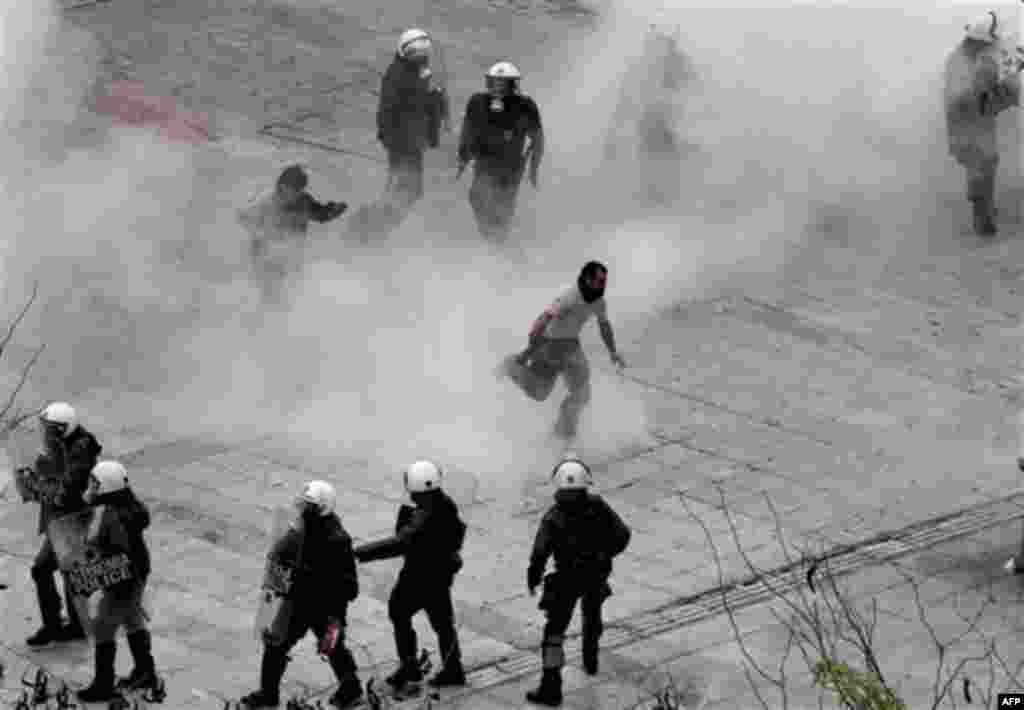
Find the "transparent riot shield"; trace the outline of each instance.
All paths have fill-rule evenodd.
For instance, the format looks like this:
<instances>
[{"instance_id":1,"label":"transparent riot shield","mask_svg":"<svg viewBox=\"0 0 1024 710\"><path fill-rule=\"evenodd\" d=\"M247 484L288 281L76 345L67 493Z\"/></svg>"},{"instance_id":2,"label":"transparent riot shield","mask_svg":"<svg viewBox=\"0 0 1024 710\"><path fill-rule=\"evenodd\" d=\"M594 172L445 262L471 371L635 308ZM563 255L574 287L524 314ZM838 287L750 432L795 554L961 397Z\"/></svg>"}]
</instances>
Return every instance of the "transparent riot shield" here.
<instances>
[{"instance_id":1,"label":"transparent riot shield","mask_svg":"<svg viewBox=\"0 0 1024 710\"><path fill-rule=\"evenodd\" d=\"M22 502L38 502L43 482L35 472L36 462L41 450L41 443L38 431L30 426L22 425L8 433L5 443L5 451L11 479Z\"/></svg>"},{"instance_id":2,"label":"transparent riot shield","mask_svg":"<svg viewBox=\"0 0 1024 710\"><path fill-rule=\"evenodd\" d=\"M88 508L53 520L48 524L48 534L72 602L86 632L92 637L95 624L100 593L120 583L134 578L134 569L127 554L110 546L107 541L111 538L104 526L114 524L112 519L105 515L105 506Z\"/></svg>"},{"instance_id":3,"label":"transparent riot shield","mask_svg":"<svg viewBox=\"0 0 1024 710\"><path fill-rule=\"evenodd\" d=\"M300 565L304 539L304 535L296 508L277 507L273 511L270 536L271 542L267 555L254 628L255 638L280 645L288 635L288 628L294 615L295 601L292 595L294 581Z\"/></svg>"}]
</instances>

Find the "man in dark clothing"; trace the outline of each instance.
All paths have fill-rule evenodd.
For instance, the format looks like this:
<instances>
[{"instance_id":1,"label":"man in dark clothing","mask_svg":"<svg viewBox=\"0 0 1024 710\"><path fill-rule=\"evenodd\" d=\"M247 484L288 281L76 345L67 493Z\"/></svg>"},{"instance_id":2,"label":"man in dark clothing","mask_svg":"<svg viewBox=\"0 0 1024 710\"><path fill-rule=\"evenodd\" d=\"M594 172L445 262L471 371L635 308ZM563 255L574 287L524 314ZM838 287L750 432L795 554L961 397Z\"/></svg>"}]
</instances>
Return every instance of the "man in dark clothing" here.
<instances>
[{"instance_id":1,"label":"man in dark clothing","mask_svg":"<svg viewBox=\"0 0 1024 710\"><path fill-rule=\"evenodd\" d=\"M547 616L542 643L542 680L538 688L525 694L528 702L555 707L562 704L562 683L561 670L564 664L564 640L577 600L581 603L583 662L586 673L594 676L598 671L599 640L603 630L601 613L603 602L612 594L608 579L612 570L612 559L627 548L631 535L629 528L601 497L590 492L591 472L583 462L574 458L566 458L554 470L552 476L556 485L555 504L543 517L536 535L527 572L527 584L531 597L543 580L543 592L539 607ZM554 557L555 571L545 577L544 572L548 557Z\"/></svg>"},{"instance_id":2,"label":"man in dark clothing","mask_svg":"<svg viewBox=\"0 0 1024 710\"><path fill-rule=\"evenodd\" d=\"M403 482L415 505L401 505L393 537L359 546L354 551L359 562L404 556L404 563L389 599L389 616L393 624L396 649L400 664L396 672L385 680L398 691L423 681L417 658L417 637L412 625L412 618L418 611L423 610L436 634L443 666L440 672L428 682L436 687L465 685L465 677L455 622L451 588L455 576L462 566L461 551L467 527L460 518L456 504L441 488L442 473L437 465L429 461L417 461L406 470Z\"/></svg>"},{"instance_id":3,"label":"man in dark clothing","mask_svg":"<svg viewBox=\"0 0 1024 710\"><path fill-rule=\"evenodd\" d=\"M411 29L402 34L394 59L387 69L382 79L377 117L378 138L386 150L388 158L388 198L401 217L423 194L423 155L427 148L438 148L441 124L448 121L448 100L444 89L436 85L429 63L433 42L424 30Z\"/></svg>"},{"instance_id":4,"label":"man in dark clothing","mask_svg":"<svg viewBox=\"0 0 1024 710\"><path fill-rule=\"evenodd\" d=\"M347 210L347 204L343 202L320 203L307 192L309 177L300 165L292 165L283 170L277 180L274 190L238 212L239 221L250 233L250 257L254 271L261 282L265 299L275 300L282 282L289 274L298 271L304 262L309 222L327 223L337 218Z\"/></svg>"},{"instance_id":5,"label":"man in dark clothing","mask_svg":"<svg viewBox=\"0 0 1024 710\"><path fill-rule=\"evenodd\" d=\"M359 704L363 695L354 657L344 643L348 604L358 597L359 586L351 539L335 512L336 490L326 481L310 481L297 501L299 516L291 531L302 536L298 562L290 573L291 585L288 595L293 602L292 614L280 639L266 635L261 666L260 689L242 699L243 707L252 708L276 707L280 701L279 693L280 683L289 660L288 653L311 629L318 639L320 654L328 659L340 685L330 702L337 708L350 708Z\"/></svg>"},{"instance_id":6,"label":"man in dark clothing","mask_svg":"<svg viewBox=\"0 0 1024 710\"><path fill-rule=\"evenodd\" d=\"M123 686L131 690L157 690L161 684L156 674L151 641L143 599L146 583L151 569L150 556L143 533L150 523L150 513L130 488L125 467L116 461L101 461L93 468L85 497L89 505L96 508L100 517L96 535L87 543L110 561L122 557L126 560L128 572L123 580L103 590L93 626L95 675L90 686L78 692L78 698L87 703L107 702L116 695L115 661L116 657L116 634L119 628L124 628L134 666Z\"/></svg>"},{"instance_id":7,"label":"man in dark clothing","mask_svg":"<svg viewBox=\"0 0 1024 710\"><path fill-rule=\"evenodd\" d=\"M439 147L442 124L448 131L449 104L446 92L437 82L430 65L434 44L428 33L420 29L409 29L401 35L396 52L381 81L380 96L376 117L378 139L386 151L388 164L387 184L382 198L357 210L350 221L350 229L365 243L372 234L385 234L398 226L405 218L412 207L424 194L423 164L425 150Z\"/></svg>"},{"instance_id":8,"label":"man in dark clothing","mask_svg":"<svg viewBox=\"0 0 1024 710\"><path fill-rule=\"evenodd\" d=\"M468 101L458 150L459 176L470 161L474 161L474 176L468 197L480 231L484 237L502 240L506 237L515 208L520 182L529 161L529 181L536 189L540 162L543 156L544 138L539 108L532 99L520 93L518 86L521 76L518 69L509 62L501 62L491 67L486 76L487 92L476 93Z\"/></svg>"},{"instance_id":9,"label":"man in dark clothing","mask_svg":"<svg viewBox=\"0 0 1024 710\"><path fill-rule=\"evenodd\" d=\"M61 600L53 578L59 566L46 529L50 521L85 508L84 494L89 484L89 476L102 449L94 436L78 423L77 413L68 403L56 402L47 406L40 417L44 449L35 462L34 470L25 470L18 473L30 489L31 499L40 502L38 533L47 536L31 568L43 626L26 641L30 647L40 647L56 642L85 639L85 634L65 584L65 598L69 620L65 626L61 618Z\"/></svg>"}]
</instances>

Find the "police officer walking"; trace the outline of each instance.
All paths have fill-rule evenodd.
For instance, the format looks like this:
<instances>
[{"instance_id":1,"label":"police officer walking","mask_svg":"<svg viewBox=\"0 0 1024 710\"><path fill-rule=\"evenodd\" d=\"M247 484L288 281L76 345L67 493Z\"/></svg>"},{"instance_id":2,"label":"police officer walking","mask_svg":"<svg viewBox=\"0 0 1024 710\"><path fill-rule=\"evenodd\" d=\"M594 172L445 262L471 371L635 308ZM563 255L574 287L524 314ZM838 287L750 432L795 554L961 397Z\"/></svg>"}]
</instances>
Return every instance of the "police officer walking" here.
<instances>
[{"instance_id":1,"label":"police officer walking","mask_svg":"<svg viewBox=\"0 0 1024 710\"><path fill-rule=\"evenodd\" d=\"M485 77L487 91L474 94L467 103L458 152L458 176L462 173L468 163L474 160L474 176L468 197L482 236L502 240L506 237L515 208L520 183L528 163L530 183L536 188L539 168L544 153L544 136L539 109L534 101L519 91L521 73L511 62L499 62L490 68Z\"/></svg>"},{"instance_id":2,"label":"police officer walking","mask_svg":"<svg viewBox=\"0 0 1024 710\"><path fill-rule=\"evenodd\" d=\"M126 555L131 569L130 577L104 590L100 598L94 626L95 644L94 656L95 674L91 685L77 693L79 699L86 703L107 702L115 696L116 631L123 626L134 663L133 671L122 684L129 690L157 690L160 684L156 674L150 633L147 627L147 617L143 605L143 595L151 567L149 551L144 538L144 531L150 524L150 512L130 488L126 471L123 465L115 461L101 461L92 470L89 487L84 495L88 503L101 509L97 537L92 543L105 552Z\"/></svg>"},{"instance_id":3,"label":"police officer walking","mask_svg":"<svg viewBox=\"0 0 1024 710\"><path fill-rule=\"evenodd\" d=\"M290 596L294 603L292 615L280 638L265 637L260 676L260 689L242 699L243 708L277 707L280 701L279 687L289 659L289 652L311 629L318 639L320 654L327 658L339 683L339 687L329 702L337 708L349 708L359 704L363 694L354 657L345 645L344 638L348 604L358 597L359 586L351 539L335 512L336 492L332 485L324 481L315 480L307 483L296 501L298 517L292 528L302 537L301 552L293 573Z\"/></svg>"},{"instance_id":4,"label":"police officer walking","mask_svg":"<svg viewBox=\"0 0 1024 710\"><path fill-rule=\"evenodd\" d=\"M403 504L399 509L394 536L359 546L354 550L357 561L362 562L404 556L404 563L389 599L388 612L393 626L399 669L385 680L398 692L422 682L422 672L417 661L417 637L412 624L413 615L424 610L437 637L443 669L428 682L434 687L459 686L466 684L450 591L455 576L462 566L461 551L467 526L459 517L457 505L442 489L442 470L432 461L416 461L404 472L404 485L414 505Z\"/></svg>"},{"instance_id":5,"label":"police officer walking","mask_svg":"<svg viewBox=\"0 0 1024 710\"><path fill-rule=\"evenodd\" d=\"M85 508L84 494L89 485L90 474L102 449L94 436L80 425L75 409L65 402L55 402L47 406L40 416L44 450L36 460L34 471L24 471L18 474L28 479L34 499L40 502L39 533L46 535L50 521ZM63 625L61 618L61 601L54 580L58 565L51 541L47 536L31 568L31 575L36 587L38 603L43 626L25 642L31 647L42 647L51 643L85 639L86 635L65 584L65 595L69 624Z\"/></svg>"},{"instance_id":6,"label":"police officer walking","mask_svg":"<svg viewBox=\"0 0 1024 710\"><path fill-rule=\"evenodd\" d=\"M626 550L631 536L630 530L603 498L591 492L592 476L586 464L575 458L567 458L555 467L552 477L557 489L554 495L555 503L544 515L536 535L527 572L527 584L531 597L543 581L543 592L538 607L546 613L541 650L543 674L539 687L526 693L527 702L554 707L561 705L563 699L561 670L564 665L564 639L578 599L581 605L583 662L585 673L595 675L598 671L599 642L603 629L601 612L603 603L612 594L608 579L612 570L612 559ZM554 557L555 571L544 576L546 564L550 557Z\"/></svg>"},{"instance_id":7,"label":"police officer walking","mask_svg":"<svg viewBox=\"0 0 1024 710\"><path fill-rule=\"evenodd\" d=\"M377 116L378 139L388 154L387 202L393 213L393 226L397 225L416 201L423 196L423 159L426 148L438 148L441 126L448 123L449 103L444 88L438 85L430 65L433 43L428 33L421 29L414 28L402 33L395 56L382 78Z\"/></svg>"}]
</instances>

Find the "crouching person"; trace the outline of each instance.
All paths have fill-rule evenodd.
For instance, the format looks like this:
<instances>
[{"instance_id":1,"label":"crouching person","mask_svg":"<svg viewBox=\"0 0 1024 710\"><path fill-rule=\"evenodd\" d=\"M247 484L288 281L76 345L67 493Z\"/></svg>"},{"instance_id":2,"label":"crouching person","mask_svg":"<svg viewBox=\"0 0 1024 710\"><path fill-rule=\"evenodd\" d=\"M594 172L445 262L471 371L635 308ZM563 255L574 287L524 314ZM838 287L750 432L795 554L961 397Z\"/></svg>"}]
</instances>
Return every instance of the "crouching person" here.
<instances>
[{"instance_id":1,"label":"crouching person","mask_svg":"<svg viewBox=\"0 0 1024 710\"><path fill-rule=\"evenodd\" d=\"M359 704L363 694L354 657L344 643L348 604L358 597L359 587L351 539L335 512L336 492L332 484L316 479L307 483L296 501L297 514L284 535L275 542L268 559L268 572L284 581L285 588L275 589L285 601L263 634L264 648L260 673L260 689L241 699L244 708L278 707L280 700L280 684L289 660L288 652L311 630L317 638L319 654L328 661L339 683L339 688L329 701L334 707L349 708ZM270 588L266 581L263 588Z\"/></svg>"},{"instance_id":2,"label":"crouching person","mask_svg":"<svg viewBox=\"0 0 1024 710\"><path fill-rule=\"evenodd\" d=\"M149 511L130 489L126 469L117 461L100 461L92 470L84 499L93 509L85 545L98 553L95 557L106 560L108 569L115 569L123 562L124 579L102 590L95 618L91 625L95 644L95 676L90 686L78 692L79 699L86 703L107 702L116 694L115 662L116 654L116 633L119 628L124 628L134 665L130 675L122 684L129 690L158 690L160 683L156 674L143 597L150 570L150 557L143 533L150 523Z\"/></svg>"}]
</instances>

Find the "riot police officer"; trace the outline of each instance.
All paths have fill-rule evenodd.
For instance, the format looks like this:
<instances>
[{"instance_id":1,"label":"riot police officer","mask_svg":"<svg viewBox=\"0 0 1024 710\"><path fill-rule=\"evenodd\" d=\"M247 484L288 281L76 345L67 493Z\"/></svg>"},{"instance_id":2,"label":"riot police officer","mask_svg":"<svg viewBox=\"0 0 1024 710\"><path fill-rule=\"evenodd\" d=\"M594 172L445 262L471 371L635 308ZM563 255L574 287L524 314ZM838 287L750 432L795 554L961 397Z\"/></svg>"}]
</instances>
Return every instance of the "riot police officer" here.
<instances>
[{"instance_id":1,"label":"riot police officer","mask_svg":"<svg viewBox=\"0 0 1024 710\"><path fill-rule=\"evenodd\" d=\"M532 596L543 581L543 592L538 607L546 613L541 650L543 674L539 687L526 693L527 702L555 707L562 704L562 683L561 670L564 664L564 638L577 602L581 604L584 670L591 676L598 672L599 640L603 630L601 613L603 603L612 594L608 579L612 570L612 559L627 548L631 535L630 530L604 499L589 490L592 483L591 471L580 459L569 457L560 462L551 473L557 489L554 495L555 503L543 516L535 538L527 573L527 587ZM554 557L555 571L545 576L544 572L548 557Z\"/></svg>"},{"instance_id":2,"label":"riot police officer","mask_svg":"<svg viewBox=\"0 0 1024 710\"><path fill-rule=\"evenodd\" d=\"M131 573L123 580L102 591L93 627L95 638L94 658L95 674L91 685L77 693L80 700L90 703L109 701L115 694L116 631L123 626L135 666L123 685L132 690L156 690L159 685L152 653L151 636L147 627L147 617L143 604L143 594L151 569L150 554L144 538L144 530L149 526L151 517L147 507L135 495L129 484L127 473L123 465L115 461L100 461L92 470L89 486L84 496L89 506L102 506L96 538L88 541L104 554L124 554L129 563Z\"/></svg>"},{"instance_id":3,"label":"riot police officer","mask_svg":"<svg viewBox=\"0 0 1024 710\"><path fill-rule=\"evenodd\" d=\"M43 451L37 459L33 471L21 472L30 482L34 499L40 503L38 533L46 535L49 521L85 508L84 494L89 484L89 477L102 449L96 438L80 424L76 410L66 402L53 402L46 407L39 418L43 440ZM36 587L38 603L42 619L42 627L25 642L31 647L40 647L56 642L86 639L85 631L65 587L65 595L69 624L63 625L61 618L61 601L54 579L58 566L52 544L47 536L31 568L31 575Z\"/></svg>"},{"instance_id":4,"label":"riot police officer","mask_svg":"<svg viewBox=\"0 0 1024 710\"><path fill-rule=\"evenodd\" d=\"M354 553L359 562L404 556L404 563L390 597L388 609L393 628L399 668L385 680L398 691L423 680L417 659L417 637L412 624L413 615L423 610L436 634L443 666L440 672L428 682L436 687L465 685L465 677L454 616L451 588L455 576L462 566L461 551L467 526L459 517L457 505L442 489L442 470L432 461L416 461L404 472L404 485L414 505L403 504L399 510L394 535L388 538L358 546Z\"/></svg>"},{"instance_id":5,"label":"riot police officer","mask_svg":"<svg viewBox=\"0 0 1024 710\"><path fill-rule=\"evenodd\" d=\"M289 660L288 652L311 630L318 637L320 654L328 659L340 686L329 702L337 708L346 708L359 704L363 693L354 657L346 646L344 637L348 604L358 597L359 586L351 539L335 512L336 490L326 481L315 480L307 483L296 501L297 515L291 532L302 538L290 571L292 611L280 636L265 636L260 676L260 689L242 698L242 707L253 708L277 707L280 701L280 683Z\"/></svg>"},{"instance_id":6,"label":"riot police officer","mask_svg":"<svg viewBox=\"0 0 1024 710\"><path fill-rule=\"evenodd\" d=\"M544 136L539 109L534 101L519 91L520 70L509 62L499 62L490 68L485 77L487 91L473 94L467 103L458 152L459 176L470 161L474 161L474 174L469 198L481 235L502 240L506 236L515 208L520 182L529 164L529 181L536 189L539 167L544 151Z\"/></svg>"}]
</instances>

